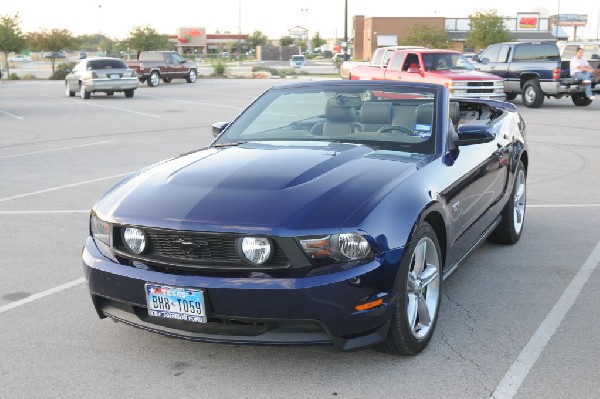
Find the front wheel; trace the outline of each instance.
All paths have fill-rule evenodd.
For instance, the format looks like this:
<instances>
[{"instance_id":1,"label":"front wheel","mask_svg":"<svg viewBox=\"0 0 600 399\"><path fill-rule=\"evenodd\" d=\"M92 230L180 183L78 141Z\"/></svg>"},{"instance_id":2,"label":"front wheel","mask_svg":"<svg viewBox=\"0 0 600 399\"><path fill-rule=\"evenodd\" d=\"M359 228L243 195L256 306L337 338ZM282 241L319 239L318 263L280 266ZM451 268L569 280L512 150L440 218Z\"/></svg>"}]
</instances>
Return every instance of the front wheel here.
<instances>
[{"instance_id":1,"label":"front wheel","mask_svg":"<svg viewBox=\"0 0 600 399\"><path fill-rule=\"evenodd\" d=\"M587 106L591 104L592 100L584 95L585 94L573 94L572 93L571 98L573 102L576 106Z\"/></svg>"},{"instance_id":2,"label":"front wheel","mask_svg":"<svg viewBox=\"0 0 600 399\"><path fill-rule=\"evenodd\" d=\"M156 71L152 71L147 81L147 85L150 87L156 87L159 85L160 81L160 74Z\"/></svg>"},{"instance_id":3,"label":"front wheel","mask_svg":"<svg viewBox=\"0 0 600 399\"><path fill-rule=\"evenodd\" d=\"M515 174L513 187L510 198L501 214L502 219L500 223L492 233L489 238L490 241L501 244L507 244L511 245L516 243L520 238L524 223L526 204L526 172L522 161L519 161Z\"/></svg>"},{"instance_id":4,"label":"front wheel","mask_svg":"<svg viewBox=\"0 0 600 399\"><path fill-rule=\"evenodd\" d=\"M68 82L65 82L65 85L66 95L70 97L74 97L75 96L75 92L71 90L70 90Z\"/></svg>"},{"instance_id":5,"label":"front wheel","mask_svg":"<svg viewBox=\"0 0 600 399\"><path fill-rule=\"evenodd\" d=\"M378 348L382 351L395 354L406 355L416 355L427 346L433 334L437 322L441 297L442 281L442 271L441 252L437 236L430 224L423 222L416 230L409 244L400 264L398 283L398 291L395 302L389 330L386 339Z\"/></svg>"},{"instance_id":6,"label":"front wheel","mask_svg":"<svg viewBox=\"0 0 600 399\"><path fill-rule=\"evenodd\" d=\"M538 79L531 79L524 84L522 91L522 97L523 103L526 107L533 108L539 108L543 104L544 100L544 96L539 83Z\"/></svg>"},{"instance_id":7,"label":"front wheel","mask_svg":"<svg viewBox=\"0 0 600 399\"><path fill-rule=\"evenodd\" d=\"M196 82L197 78L197 73L195 69L191 69L189 73L186 78L186 80L188 83L192 83Z\"/></svg>"}]
</instances>

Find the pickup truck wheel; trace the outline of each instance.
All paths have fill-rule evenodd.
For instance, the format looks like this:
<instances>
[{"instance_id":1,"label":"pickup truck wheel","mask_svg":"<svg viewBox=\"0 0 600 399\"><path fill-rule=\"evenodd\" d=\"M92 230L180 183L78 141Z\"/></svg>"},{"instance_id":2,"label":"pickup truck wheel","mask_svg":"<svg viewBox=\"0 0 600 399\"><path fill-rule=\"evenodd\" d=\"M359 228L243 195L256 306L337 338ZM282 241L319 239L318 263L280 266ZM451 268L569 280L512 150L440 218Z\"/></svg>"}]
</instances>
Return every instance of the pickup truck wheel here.
<instances>
[{"instance_id":1,"label":"pickup truck wheel","mask_svg":"<svg viewBox=\"0 0 600 399\"><path fill-rule=\"evenodd\" d=\"M507 102L508 101L511 101L515 99L517 96L517 94L515 93L505 93Z\"/></svg>"},{"instance_id":2,"label":"pickup truck wheel","mask_svg":"<svg viewBox=\"0 0 600 399\"><path fill-rule=\"evenodd\" d=\"M156 87L159 85L160 81L160 76L158 72L156 71L152 71L147 81L147 85L150 87Z\"/></svg>"},{"instance_id":3,"label":"pickup truck wheel","mask_svg":"<svg viewBox=\"0 0 600 399\"><path fill-rule=\"evenodd\" d=\"M197 79L197 73L195 69L191 69L187 77L186 76L186 81L189 83L194 83Z\"/></svg>"},{"instance_id":4,"label":"pickup truck wheel","mask_svg":"<svg viewBox=\"0 0 600 399\"><path fill-rule=\"evenodd\" d=\"M544 96L539 83L538 79L533 79L526 82L523 87L522 92L522 99L525 106L531 108L538 108L543 104L544 100Z\"/></svg>"},{"instance_id":5,"label":"pickup truck wheel","mask_svg":"<svg viewBox=\"0 0 600 399\"><path fill-rule=\"evenodd\" d=\"M591 104L592 100L587 97L583 94L572 94L571 96L573 103L577 106L587 106Z\"/></svg>"},{"instance_id":6,"label":"pickup truck wheel","mask_svg":"<svg viewBox=\"0 0 600 399\"><path fill-rule=\"evenodd\" d=\"M162 79L164 83L171 83L172 79L173 78L164 78Z\"/></svg>"}]
</instances>

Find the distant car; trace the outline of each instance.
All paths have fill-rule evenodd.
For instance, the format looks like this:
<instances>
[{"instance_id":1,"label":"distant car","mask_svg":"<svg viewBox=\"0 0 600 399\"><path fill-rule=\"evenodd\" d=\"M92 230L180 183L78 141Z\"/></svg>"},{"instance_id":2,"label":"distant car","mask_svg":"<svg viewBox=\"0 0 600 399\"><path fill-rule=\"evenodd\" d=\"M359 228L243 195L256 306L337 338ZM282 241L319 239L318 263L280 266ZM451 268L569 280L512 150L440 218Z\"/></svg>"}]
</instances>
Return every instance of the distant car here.
<instances>
[{"instance_id":1,"label":"distant car","mask_svg":"<svg viewBox=\"0 0 600 399\"><path fill-rule=\"evenodd\" d=\"M29 62L31 61L30 57L23 55L16 55L13 57L8 58L8 62L14 62L12 63L18 62L22 62L24 63Z\"/></svg>"},{"instance_id":2,"label":"distant car","mask_svg":"<svg viewBox=\"0 0 600 399\"><path fill-rule=\"evenodd\" d=\"M64 52L62 51L58 51L60 52L44 52L43 55L44 58L66 58L66 56Z\"/></svg>"},{"instance_id":3,"label":"distant car","mask_svg":"<svg viewBox=\"0 0 600 399\"><path fill-rule=\"evenodd\" d=\"M380 351L414 356L425 348L433 335L443 294L443 280L487 237L498 243L513 244L519 240L524 226L528 159L524 123L513 103L469 98L453 101L445 85L391 81L360 81L334 80L274 86L230 122L215 123L212 129L217 138L211 145L139 170L118 183L98 200L90 212L89 231L82 254L84 273L97 315L149 331L190 340L239 344L332 344L342 351L379 344ZM494 248L494 256L509 259L508 250Z\"/></svg>"},{"instance_id":4,"label":"distant car","mask_svg":"<svg viewBox=\"0 0 600 399\"><path fill-rule=\"evenodd\" d=\"M138 88L139 82L136 72L128 67L122 59L104 57L102 58L88 58L81 60L65 78L65 82L66 94L70 97L75 96L75 92L79 92L82 99L89 99L91 93L102 92L110 96L117 92L124 92L126 97L134 97L134 90Z\"/></svg>"},{"instance_id":5,"label":"distant car","mask_svg":"<svg viewBox=\"0 0 600 399\"><path fill-rule=\"evenodd\" d=\"M225 59L231 58L230 57L230 53L226 51L224 51L223 53L222 51L221 57Z\"/></svg>"},{"instance_id":6,"label":"distant car","mask_svg":"<svg viewBox=\"0 0 600 399\"><path fill-rule=\"evenodd\" d=\"M306 59L304 55L293 55L290 60L289 62L291 67L296 68L298 68L306 66Z\"/></svg>"}]
</instances>

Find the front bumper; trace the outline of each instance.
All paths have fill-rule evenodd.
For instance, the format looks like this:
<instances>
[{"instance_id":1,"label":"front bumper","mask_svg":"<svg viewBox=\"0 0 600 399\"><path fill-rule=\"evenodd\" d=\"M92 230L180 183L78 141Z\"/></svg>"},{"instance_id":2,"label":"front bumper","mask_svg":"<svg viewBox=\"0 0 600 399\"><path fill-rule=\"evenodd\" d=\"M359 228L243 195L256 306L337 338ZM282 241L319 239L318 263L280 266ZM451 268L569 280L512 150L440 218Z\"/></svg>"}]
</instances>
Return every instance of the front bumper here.
<instances>
[{"instance_id":1,"label":"front bumper","mask_svg":"<svg viewBox=\"0 0 600 399\"><path fill-rule=\"evenodd\" d=\"M388 331L394 297L392 293L396 265L385 261L386 257L353 268L330 274L298 278L249 278L215 277L170 274L119 264L108 259L100 253L92 239L88 238L82 253L84 271L89 287L93 302L100 317L109 317L136 327L175 337L198 341L243 344L294 345L334 344L339 350L348 350L373 345L383 341ZM164 285L200 289L204 290L208 323L198 323L148 316L144 285L148 282ZM383 303L373 309L357 311L354 306L376 296L383 297ZM399 259L398 253L393 253L389 259Z\"/></svg>"}]
</instances>

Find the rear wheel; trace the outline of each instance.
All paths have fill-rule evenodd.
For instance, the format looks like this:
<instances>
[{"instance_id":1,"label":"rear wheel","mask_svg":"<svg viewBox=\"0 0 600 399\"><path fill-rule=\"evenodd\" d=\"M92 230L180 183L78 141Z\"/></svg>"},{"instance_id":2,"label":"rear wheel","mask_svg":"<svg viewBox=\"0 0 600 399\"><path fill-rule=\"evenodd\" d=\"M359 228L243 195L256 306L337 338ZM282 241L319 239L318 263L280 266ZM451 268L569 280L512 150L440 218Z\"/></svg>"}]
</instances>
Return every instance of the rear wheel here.
<instances>
[{"instance_id":1,"label":"rear wheel","mask_svg":"<svg viewBox=\"0 0 600 399\"><path fill-rule=\"evenodd\" d=\"M129 89L124 91L125 97L130 98L134 96L134 91L133 89Z\"/></svg>"},{"instance_id":2,"label":"rear wheel","mask_svg":"<svg viewBox=\"0 0 600 399\"><path fill-rule=\"evenodd\" d=\"M525 106L531 108L538 108L543 104L544 100L544 96L539 83L538 79L531 79L524 84L522 91L522 99Z\"/></svg>"},{"instance_id":3,"label":"rear wheel","mask_svg":"<svg viewBox=\"0 0 600 399\"><path fill-rule=\"evenodd\" d=\"M80 84L80 95L82 99L90 99L90 92L87 92L84 85L82 84Z\"/></svg>"},{"instance_id":4,"label":"rear wheel","mask_svg":"<svg viewBox=\"0 0 600 399\"><path fill-rule=\"evenodd\" d=\"M155 87L159 85L160 81L160 76L158 72L156 71L152 71L147 81L147 85L150 87Z\"/></svg>"},{"instance_id":5,"label":"rear wheel","mask_svg":"<svg viewBox=\"0 0 600 399\"><path fill-rule=\"evenodd\" d=\"M583 94L577 94L573 94L572 93L571 98L573 102L576 106L587 106L591 104L592 100L587 97Z\"/></svg>"},{"instance_id":6,"label":"rear wheel","mask_svg":"<svg viewBox=\"0 0 600 399\"><path fill-rule=\"evenodd\" d=\"M416 230L404 256L400 264L398 285L399 289L397 294L389 330L385 341L377 348L385 352L403 355L415 355L422 351L428 344L433 334L438 317L442 284L442 274L441 251L435 231L428 223L423 222Z\"/></svg>"},{"instance_id":7,"label":"rear wheel","mask_svg":"<svg viewBox=\"0 0 600 399\"><path fill-rule=\"evenodd\" d=\"M189 83L194 83L197 79L197 72L195 69L191 69L187 77L186 76L186 81Z\"/></svg>"},{"instance_id":8,"label":"rear wheel","mask_svg":"<svg viewBox=\"0 0 600 399\"><path fill-rule=\"evenodd\" d=\"M526 172L522 161L519 161L515 174L515 179L512 192L509 200L502 212L502 219L500 223L492 233L489 238L490 241L501 244L515 244L520 238L524 223L526 204Z\"/></svg>"}]
</instances>

